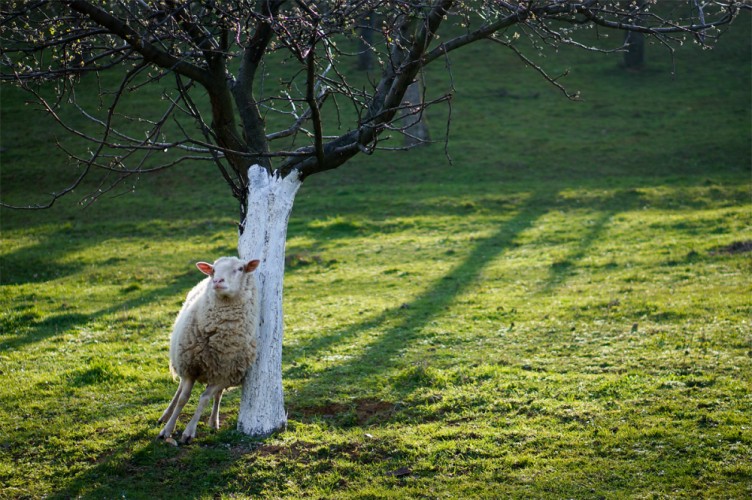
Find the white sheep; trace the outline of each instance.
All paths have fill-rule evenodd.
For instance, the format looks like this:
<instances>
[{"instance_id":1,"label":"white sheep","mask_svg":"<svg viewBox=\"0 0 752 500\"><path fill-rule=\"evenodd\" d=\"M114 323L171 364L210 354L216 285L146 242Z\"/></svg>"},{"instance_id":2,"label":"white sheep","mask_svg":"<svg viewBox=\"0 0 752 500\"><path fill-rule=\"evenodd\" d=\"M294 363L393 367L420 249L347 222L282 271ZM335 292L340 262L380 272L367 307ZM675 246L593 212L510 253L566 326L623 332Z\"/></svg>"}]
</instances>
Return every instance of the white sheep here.
<instances>
[{"instance_id":1,"label":"white sheep","mask_svg":"<svg viewBox=\"0 0 752 500\"><path fill-rule=\"evenodd\" d=\"M258 267L259 260L243 261L234 257L223 257L210 264L202 262L195 264L207 277L190 291L177 317L172 331L169 354L171 374L181 377L176 394L158 421L166 424L159 434L159 438L171 438L177 419L188 400L195 382L207 383L206 390L202 393L195 413L182 434L181 441L185 443L195 437L197 424L208 401L213 398L214 404L208 424L215 429L219 429L219 406L224 389L241 384L247 370L255 360L258 317L258 293L252 272Z\"/></svg>"}]
</instances>

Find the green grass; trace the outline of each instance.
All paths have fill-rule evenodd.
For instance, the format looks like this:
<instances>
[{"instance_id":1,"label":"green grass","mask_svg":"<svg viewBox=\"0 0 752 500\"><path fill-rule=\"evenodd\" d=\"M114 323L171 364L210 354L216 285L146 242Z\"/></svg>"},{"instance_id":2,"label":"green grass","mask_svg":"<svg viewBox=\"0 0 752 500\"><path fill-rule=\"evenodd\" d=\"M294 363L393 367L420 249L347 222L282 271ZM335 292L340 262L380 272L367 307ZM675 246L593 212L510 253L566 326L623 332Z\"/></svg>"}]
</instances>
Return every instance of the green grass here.
<instances>
[{"instance_id":1,"label":"green grass","mask_svg":"<svg viewBox=\"0 0 752 500\"><path fill-rule=\"evenodd\" d=\"M566 85L583 91L584 102L571 103L508 53L474 45L452 62L457 97L453 99L449 165L442 146L357 159L342 169L310 178L300 191L290 223L285 303L286 323L283 367L289 423L285 431L260 441L235 432L239 390L225 397L222 429L214 433L202 423L195 443L177 448L156 440L157 420L176 387L167 370L168 331L186 291L200 278L191 263L234 253L236 206L220 176L209 165L189 165L135 182L135 193L103 199L84 210L75 203L86 193L75 193L48 212L2 212L0 323L0 497L184 498L188 497L523 498L748 498L752 493L752 260L738 243L752 241L749 23L742 19L712 52L687 47L678 53L675 79L668 56L651 46L647 71L626 74L612 57L567 50L547 62L555 70L572 69ZM2 194L7 201L32 200L70 178L72 168L47 169L65 159L48 145L60 132L29 111L15 90L2 88ZM445 107L429 115L434 134L444 128ZM441 90L448 80L437 68L428 76Z\"/></svg>"}]
</instances>

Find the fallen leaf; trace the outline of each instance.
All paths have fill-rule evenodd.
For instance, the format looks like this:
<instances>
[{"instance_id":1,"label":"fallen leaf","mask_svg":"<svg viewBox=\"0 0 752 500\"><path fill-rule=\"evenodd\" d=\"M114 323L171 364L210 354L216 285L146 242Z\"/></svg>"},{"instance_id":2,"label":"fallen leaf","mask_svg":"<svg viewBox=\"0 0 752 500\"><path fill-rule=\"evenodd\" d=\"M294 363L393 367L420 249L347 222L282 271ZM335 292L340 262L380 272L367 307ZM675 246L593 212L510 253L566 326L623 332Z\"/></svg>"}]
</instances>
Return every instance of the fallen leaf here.
<instances>
[{"instance_id":1,"label":"fallen leaf","mask_svg":"<svg viewBox=\"0 0 752 500\"><path fill-rule=\"evenodd\" d=\"M401 467L401 468L391 471L387 473L387 476L402 477L412 474L412 470L406 467Z\"/></svg>"}]
</instances>

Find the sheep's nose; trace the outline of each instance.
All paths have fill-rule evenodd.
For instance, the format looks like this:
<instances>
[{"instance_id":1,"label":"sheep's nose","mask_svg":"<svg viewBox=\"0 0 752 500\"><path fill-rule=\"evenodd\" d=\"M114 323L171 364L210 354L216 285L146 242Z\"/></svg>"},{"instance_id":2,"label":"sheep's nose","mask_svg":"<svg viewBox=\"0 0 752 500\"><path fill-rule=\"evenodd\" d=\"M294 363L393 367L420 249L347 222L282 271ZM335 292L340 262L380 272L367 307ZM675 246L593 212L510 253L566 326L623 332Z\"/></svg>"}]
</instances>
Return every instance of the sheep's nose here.
<instances>
[{"instance_id":1,"label":"sheep's nose","mask_svg":"<svg viewBox=\"0 0 752 500\"><path fill-rule=\"evenodd\" d=\"M215 284L219 284L224 282L226 280L223 278L218 278L213 280Z\"/></svg>"}]
</instances>

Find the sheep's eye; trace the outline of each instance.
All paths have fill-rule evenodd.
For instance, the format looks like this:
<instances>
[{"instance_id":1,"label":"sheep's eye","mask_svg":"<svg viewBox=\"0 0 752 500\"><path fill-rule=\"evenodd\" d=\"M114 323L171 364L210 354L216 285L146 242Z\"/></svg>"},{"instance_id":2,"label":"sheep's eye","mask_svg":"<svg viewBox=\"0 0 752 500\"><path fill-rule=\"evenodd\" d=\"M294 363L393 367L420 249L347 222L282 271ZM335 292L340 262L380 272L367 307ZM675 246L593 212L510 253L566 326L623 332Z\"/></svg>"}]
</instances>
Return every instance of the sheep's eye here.
<instances>
[{"instance_id":1,"label":"sheep's eye","mask_svg":"<svg viewBox=\"0 0 752 500\"><path fill-rule=\"evenodd\" d=\"M238 267L240 268L236 269L236 271L243 271L243 267Z\"/></svg>"}]
</instances>

